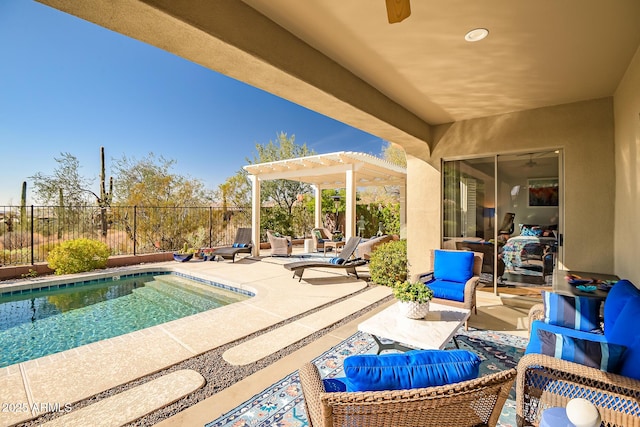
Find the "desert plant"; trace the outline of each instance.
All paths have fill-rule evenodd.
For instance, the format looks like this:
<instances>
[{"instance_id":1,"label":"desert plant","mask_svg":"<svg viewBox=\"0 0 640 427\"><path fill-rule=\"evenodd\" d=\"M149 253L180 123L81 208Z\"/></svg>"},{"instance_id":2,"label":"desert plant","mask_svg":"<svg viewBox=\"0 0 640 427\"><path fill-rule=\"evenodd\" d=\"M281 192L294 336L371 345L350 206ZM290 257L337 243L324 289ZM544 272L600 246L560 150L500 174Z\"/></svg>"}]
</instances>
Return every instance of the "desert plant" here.
<instances>
[{"instance_id":1,"label":"desert plant","mask_svg":"<svg viewBox=\"0 0 640 427\"><path fill-rule=\"evenodd\" d=\"M83 272L106 267L107 261L110 254L110 249L105 243L95 240L83 238L71 240L62 243L49 252L47 259L50 268L54 270L56 275Z\"/></svg>"},{"instance_id":2,"label":"desert plant","mask_svg":"<svg viewBox=\"0 0 640 427\"><path fill-rule=\"evenodd\" d=\"M391 287L395 286L396 282L404 282L408 276L407 263L407 247L406 240L399 240L389 242L379 246L372 252L370 260L369 268L372 281L377 284Z\"/></svg>"},{"instance_id":3,"label":"desert plant","mask_svg":"<svg viewBox=\"0 0 640 427\"><path fill-rule=\"evenodd\" d=\"M397 300L405 302L411 302L424 303L430 301L433 297L433 291L423 283L419 282L413 282L406 280L403 282L396 282L393 290L394 296Z\"/></svg>"}]
</instances>

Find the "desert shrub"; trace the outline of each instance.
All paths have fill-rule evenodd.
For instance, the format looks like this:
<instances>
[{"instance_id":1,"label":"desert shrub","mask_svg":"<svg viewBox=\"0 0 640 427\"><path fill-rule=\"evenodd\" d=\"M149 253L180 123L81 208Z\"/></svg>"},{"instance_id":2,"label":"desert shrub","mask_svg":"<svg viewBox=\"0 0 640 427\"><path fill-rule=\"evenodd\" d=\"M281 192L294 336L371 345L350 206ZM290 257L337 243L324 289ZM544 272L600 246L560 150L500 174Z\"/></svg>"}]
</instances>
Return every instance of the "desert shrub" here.
<instances>
[{"instance_id":1,"label":"desert shrub","mask_svg":"<svg viewBox=\"0 0 640 427\"><path fill-rule=\"evenodd\" d=\"M107 260L110 254L110 249L105 243L95 240L83 238L71 240L62 243L49 252L47 259L50 268L54 270L57 275L83 272L106 267Z\"/></svg>"},{"instance_id":2,"label":"desert shrub","mask_svg":"<svg viewBox=\"0 0 640 427\"><path fill-rule=\"evenodd\" d=\"M398 282L404 282L408 276L407 265L407 245L406 240L399 240L397 241L391 241L379 246L372 252L369 265L369 268L372 281L377 284L392 287Z\"/></svg>"}]
</instances>

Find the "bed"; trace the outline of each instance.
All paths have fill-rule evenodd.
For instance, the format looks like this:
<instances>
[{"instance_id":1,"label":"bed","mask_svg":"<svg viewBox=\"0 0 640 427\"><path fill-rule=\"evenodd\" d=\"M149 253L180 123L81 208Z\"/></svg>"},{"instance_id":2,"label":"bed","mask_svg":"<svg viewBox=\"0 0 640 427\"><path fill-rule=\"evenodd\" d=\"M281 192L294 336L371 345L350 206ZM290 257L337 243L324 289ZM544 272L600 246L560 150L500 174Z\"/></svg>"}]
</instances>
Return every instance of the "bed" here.
<instances>
[{"instance_id":1,"label":"bed","mask_svg":"<svg viewBox=\"0 0 640 427\"><path fill-rule=\"evenodd\" d=\"M552 273L553 267L553 254L555 253L557 245L557 240L554 234L549 232L547 236L539 235L531 235L524 231L521 235L509 238L502 249L502 258L508 272L525 271L535 274L537 272L544 276Z\"/></svg>"}]
</instances>

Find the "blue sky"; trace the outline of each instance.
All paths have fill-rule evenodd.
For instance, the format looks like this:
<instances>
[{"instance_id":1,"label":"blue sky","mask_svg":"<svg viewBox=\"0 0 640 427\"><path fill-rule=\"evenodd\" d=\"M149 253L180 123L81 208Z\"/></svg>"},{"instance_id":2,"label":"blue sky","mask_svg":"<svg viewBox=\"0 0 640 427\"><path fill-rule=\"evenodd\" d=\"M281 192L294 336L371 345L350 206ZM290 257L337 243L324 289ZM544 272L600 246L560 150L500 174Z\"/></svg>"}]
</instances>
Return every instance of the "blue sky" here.
<instances>
[{"instance_id":1,"label":"blue sky","mask_svg":"<svg viewBox=\"0 0 640 427\"><path fill-rule=\"evenodd\" d=\"M256 143L266 144L282 131L293 136L298 144L305 143L319 154L337 151L358 151L379 155L385 142L381 139L229 78L161 50L29 0L0 0L0 146L3 160L0 169L0 205L20 202L21 184L31 176L38 172L51 175L57 164L53 159L67 151L78 158L83 176L99 176L100 145L105 147L107 171L112 158L126 157L140 159L150 152L177 161L174 172L201 179L212 190L246 164L245 158L254 158Z\"/></svg>"}]
</instances>

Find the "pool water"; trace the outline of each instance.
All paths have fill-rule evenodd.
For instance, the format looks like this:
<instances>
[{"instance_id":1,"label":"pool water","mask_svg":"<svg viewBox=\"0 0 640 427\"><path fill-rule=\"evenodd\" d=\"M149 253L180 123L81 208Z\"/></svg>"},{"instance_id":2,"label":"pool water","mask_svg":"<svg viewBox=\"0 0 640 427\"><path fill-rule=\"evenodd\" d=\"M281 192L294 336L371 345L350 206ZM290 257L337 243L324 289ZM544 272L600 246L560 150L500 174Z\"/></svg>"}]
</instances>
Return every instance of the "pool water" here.
<instances>
[{"instance_id":1,"label":"pool water","mask_svg":"<svg viewBox=\"0 0 640 427\"><path fill-rule=\"evenodd\" d=\"M0 299L0 368L142 329L246 299L249 296L213 286L199 283L171 274L151 274L128 278L115 277L93 282L85 282L80 286L68 286L63 289L31 291L25 294L5 296Z\"/></svg>"}]
</instances>

